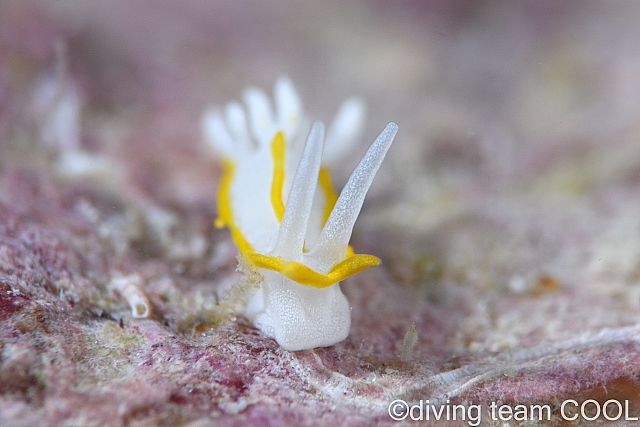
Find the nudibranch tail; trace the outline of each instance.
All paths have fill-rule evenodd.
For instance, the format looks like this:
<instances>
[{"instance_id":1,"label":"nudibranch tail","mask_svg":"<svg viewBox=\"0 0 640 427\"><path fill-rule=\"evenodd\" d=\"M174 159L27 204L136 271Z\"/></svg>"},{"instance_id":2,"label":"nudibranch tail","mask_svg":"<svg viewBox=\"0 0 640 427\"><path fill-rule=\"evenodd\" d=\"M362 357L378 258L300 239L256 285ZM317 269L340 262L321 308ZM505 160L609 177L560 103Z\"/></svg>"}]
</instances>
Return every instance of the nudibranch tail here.
<instances>
[{"instance_id":1,"label":"nudibranch tail","mask_svg":"<svg viewBox=\"0 0 640 427\"><path fill-rule=\"evenodd\" d=\"M300 112L302 109L302 104L289 78L281 77L276 83L274 91L274 95L276 106L276 111L278 122L286 125L285 128L288 129L294 127L298 122L300 118ZM290 137L290 134L289 136L285 130L285 136Z\"/></svg>"},{"instance_id":2,"label":"nudibranch tail","mask_svg":"<svg viewBox=\"0 0 640 427\"><path fill-rule=\"evenodd\" d=\"M307 228L320 171L324 141L324 125L317 121L312 127L310 132L290 190L283 218L281 222L277 242L273 252L285 259L293 261L302 261L304 239L307 232Z\"/></svg>"},{"instance_id":3,"label":"nudibranch tail","mask_svg":"<svg viewBox=\"0 0 640 427\"><path fill-rule=\"evenodd\" d=\"M345 101L341 106L335 118L328 128L324 154L325 158L330 159L340 159L352 149L363 126L365 111L364 102L358 98L354 97Z\"/></svg>"},{"instance_id":4,"label":"nudibranch tail","mask_svg":"<svg viewBox=\"0 0 640 427\"><path fill-rule=\"evenodd\" d=\"M225 110L226 122L228 125L228 131L230 136L236 142L230 149L229 155L236 157L247 154L251 150L254 148L254 144L249 134L247 121L243 107L238 102L230 102Z\"/></svg>"},{"instance_id":5,"label":"nudibranch tail","mask_svg":"<svg viewBox=\"0 0 640 427\"><path fill-rule=\"evenodd\" d=\"M249 123L252 133L256 138L259 146L263 146L269 144L272 140L273 136L278 129L273 129L274 117L270 102L266 94L260 90L255 88L248 88L244 94L244 99L247 106L249 117Z\"/></svg>"},{"instance_id":6,"label":"nudibranch tail","mask_svg":"<svg viewBox=\"0 0 640 427\"><path fill-rule=\"evenodd\" d=\"M328 268L343 259L356 220L359 214L367 192L398 130L398 126L391 121L385 128L369 149L356 168L341 193L315 245L309 254L310 257L322 261L324 268Z\"/></svg>"}]
</instances>

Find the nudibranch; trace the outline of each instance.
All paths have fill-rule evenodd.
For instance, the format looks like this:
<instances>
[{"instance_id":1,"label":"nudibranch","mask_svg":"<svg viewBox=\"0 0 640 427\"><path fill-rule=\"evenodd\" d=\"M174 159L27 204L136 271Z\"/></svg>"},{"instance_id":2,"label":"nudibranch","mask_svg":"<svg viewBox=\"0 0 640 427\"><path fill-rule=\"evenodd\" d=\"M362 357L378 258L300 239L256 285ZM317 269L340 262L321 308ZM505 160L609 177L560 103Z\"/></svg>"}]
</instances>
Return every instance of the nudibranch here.
<instances>
[{"instance_id":1,"label":"nudibranch","mask_svg":"<svg viewBox=\"0 0 640 427\"><path fill-rule=\"evenodd\" d=\"M346 100L325 136L325 126L320 122L310 123L303 113L298 95L288 79L282 78L274 85L275 112L267 95L257 89L246 90L244 98L247 110L237 102L228 103L223 115L213 110L204 114L202 124L205 139L222 158L223 172L217 194L218 216L214 225L219 228L228 227L240 254L263 277L259 288L247 303L244 316L266 335L275 339L280 346L291 351L334 345L348 337L351 322L350 307L340 288L340 281L366 268L378 265L381 261L373 255L354 254L348 243L368 189L397 132L397 124L389 123L375 141L356 168L339 196L333 188L328 165L337 160L356 139L363 116L363 104L355 99Z\"/></svg>"}]
</instances>

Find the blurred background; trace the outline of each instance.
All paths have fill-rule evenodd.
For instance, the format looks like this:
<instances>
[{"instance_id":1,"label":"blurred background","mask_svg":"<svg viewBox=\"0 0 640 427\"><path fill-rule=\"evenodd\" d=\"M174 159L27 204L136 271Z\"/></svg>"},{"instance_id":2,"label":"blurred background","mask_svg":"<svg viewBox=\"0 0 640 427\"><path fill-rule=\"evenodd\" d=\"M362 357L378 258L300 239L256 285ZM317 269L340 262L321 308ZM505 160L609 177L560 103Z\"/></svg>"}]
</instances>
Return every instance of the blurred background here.
<instances>
[{"instance_id":1,"label":"blurred background","mask_svg":"<svg viewBox=\"0 0 640 427\"><path fill-rule=\"evenodd\" d=\"M287 75L293 80L311 117L328 122L344 99L357 94L368 104L368 116L361 145L334 173L339 188L365 149L389 120L398 122L401 131L374 184L355 232L389 227L428 239L416 244L449 265L480 265L485 283L509 283L514 270L543 269L576 285L576 262L610 259L613 267L600 263L594 269L606 272L624 267L624 277L635 277L636 261L619 266L620 253L601 247L557 260L562 248L575 248L583 234L640 232L640 225L634 216L640 196L640 9L638 2L562 1L450 1L436 0L323 2L166 0L143 1L5 0L0 5L0 160L4 166L50 171L52 159L66 150L96 153L126 169L124 183L113 183L114 167L102 179L102 186L126 188L127 198L146 199L142 204L165 207L187 214L200 211L200 230L209 234L218 174L217 161L201 156L200 116L206 107L237 99L249 84L269 92L278 76ZM402 246L374 236L369 243L374 253L403 259ZM610 222L611 210L619 209L620 223ZM57 141L49 141L52 123L56 123ZM621 258L633 259L640 249L635 247Z\"/></svg>"},{"instance_id":2,"label":"blurred background","mask_svg":"<svg viewBox=\"0 0 640 427\"><path fill-rule=\"evenodd\" d=\"M368 102L370 115L364 141L370 141L389 120L398 121L404 141L394 147L394 158L406 168L437 170L513 179L538 169L546 156L562 151L567 156L588 152L595 145L615 144L632 126L637 130L640 107L640 27L636 25L640 7L633 1L608 4L596 1L450 1L436 0L323 2L265 1L144 1L4 0L0 6L0 102L3 131L22 120L15 104L33 87L35 78L56 66L56 46L63 44L70 74L80 85L86 115L104 115L136 120L143 114L168 116L180 130L157 133L167 139L182 131L190 135L182 141L189 146L197 135L197 122L203 107L236 98L248 84L270 91L276 78L285 73L292 78L312 116L328 121L344 97L359 94Z\"/></svg>"},{"instance_id":3,"label":"blurred background","mask_svg":"<svg viewBox=\"0 0 640 427\"><path fill-rule=\"evenodd\" d=\"M451 263L463 246L474 257L486 257L476 238L460 238L464 243L442 243L448 230L462 224L487 229L485 219L516 234L514 246L531 245L524 257L543 252L530 236L548 235L554 248L570 246L578 237L557 238L569 223L582 228L574 233L600 233L604 226L594 225L597 208L605 214L622 200L629 204L619 229L640 228L631 217L640 189L640 5L636 2L562 1L450 1L436 0L325 2L165 0L144 1L4 0L0 5L0 147L4 167L48 168L52 157L70 149L95 153L125 165L129 197L139 197L186 212L205 209L205 224L215 210L213 196L219 173L215 159L202 159L199 121L204 108L237 99L249 84L270 92L276 77L286 74L295 82L306 108L315 119L330 121L337 107L347 96L358 95L366 101L369 114L361 145L335 174L340 187L363 151L388 121L397 121L401 132L378 176L358 227L375 230L388 226L409 232L417 230L432 240L428 249ZM576 275L565 268L581 255L559 266L549 256L547 268L571 282ZM46 139L52 122L58 123L58 142ZM56 109L63 99L69 110ZM498 282L508 282L508 274Z\"/></svg>"},{"instance_id":4,"label":"blurred background","mask_svg":"<svg viewBox=\"0 0 640 427\"><path fill-rule=\"evenodd\" d=\"M340 422L356 408L366 426L373 414L385 423L387 398L410 390L447 399L451 390L487 400L531 398L535 402L592 390L637 397L640 285L640 1L577 0L235 1L189 0L0 0L0 289L7 302L0 306L3 363L0 367L0 392L43 395L44 413L70 417L81 407L91 420L97 404L108 421L126 407L130 417L147 414L145 398L160 415L173 411L191 420L195 398L205 417L214 409L233 417L250 405L244 396L255 398L257 416L291 416L291 425L299 425L299 414L327 414ZM248 85L270 92L281 74L291 77L311 118L330 122L342 101L355 94L367 102L368 116L360 144L333 174L339 189L364 151L390 120L401 128L372 186L351 240L355 251L382 257L382 267L365 271L341 284L353 311L350 338L333 347L290 356L239 318L220 316L219 297L237 281L235 250L226 230L214 230L215 194L220 172L218 160L203 151L200 121L203 110L239 98ZM151 319L132 319L130 308L112 283L123 276L148 297ZM411 363L397 361L404 335L413 323L419 336ZM33 417L36 399L16 403L7 417ZM16 336L17 321L25 331L44 331ZM175 373L178 361L185 367L184 378ZM270 373L276 361L285 373ZM189 394L193 383L205 394ZM64 393L77 401L61 404ZM74 396L76 384L89 384Z\"/></svg>"}]
</instances>

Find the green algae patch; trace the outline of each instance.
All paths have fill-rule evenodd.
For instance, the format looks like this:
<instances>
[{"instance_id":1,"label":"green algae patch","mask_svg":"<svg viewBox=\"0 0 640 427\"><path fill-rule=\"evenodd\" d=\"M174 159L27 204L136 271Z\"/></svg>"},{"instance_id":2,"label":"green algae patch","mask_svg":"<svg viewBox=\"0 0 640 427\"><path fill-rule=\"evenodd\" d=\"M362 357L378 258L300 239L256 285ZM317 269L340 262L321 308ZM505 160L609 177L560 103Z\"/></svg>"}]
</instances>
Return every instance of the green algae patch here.
<instances>
[{"instance_id":1,"label":"green algae patch","mask_svg":"<svg viewBox=\"0 0 640 427\"><path fill-rule=\"evenodd\" d=\"M90 333L85 335L84 341L87 351L82 363L92 372L93 381L108 380L114 380L128 377L132 374L135 364L135 360L140 349L146 344L147 340L132 329L124 329L114 322L105 322L94 325Z\"/></svg>"}]
</instances>

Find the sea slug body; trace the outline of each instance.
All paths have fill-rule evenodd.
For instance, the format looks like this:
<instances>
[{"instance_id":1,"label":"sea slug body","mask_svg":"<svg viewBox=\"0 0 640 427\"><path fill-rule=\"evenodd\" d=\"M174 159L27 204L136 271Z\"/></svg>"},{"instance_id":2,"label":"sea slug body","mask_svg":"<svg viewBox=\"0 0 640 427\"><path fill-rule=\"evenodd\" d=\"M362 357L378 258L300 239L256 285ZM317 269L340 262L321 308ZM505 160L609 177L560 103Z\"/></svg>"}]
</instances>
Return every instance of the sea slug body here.
<instances>
[{"instance_id":1,"label":"sea slug body","mask_svg":"<svg viewBox=\"0 0 640 427\"><path fill-rule=\"evenodd\" d=\"M349 305L340 288L340 281L366 268L378 265L381 261L374 256L354 254L348 243L367 191L398 130L396 123L389 123L375 141L356 168L339 196L333 188L327 164L334 162L345 153L359 132L363 114L363 105L353 98L345 102L325 137L325 126L320 122L310 123L303 114L298 96L289 80L282 77L275 85L275 114L267 96L257 89L250 89L244 94L249 121L243 107L237 103L228 103L224 116L214 110L205 113L202 124L205 139L223 160L223 173L217 194L218 214L215 227L228 227L242 257L258 270L263 279L257 292L248 302L244 314L263 333L275 339L282 348L293 351L333 345L345 339L349 333L351 318Z\"/></svg>"}]
</instances>

